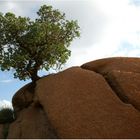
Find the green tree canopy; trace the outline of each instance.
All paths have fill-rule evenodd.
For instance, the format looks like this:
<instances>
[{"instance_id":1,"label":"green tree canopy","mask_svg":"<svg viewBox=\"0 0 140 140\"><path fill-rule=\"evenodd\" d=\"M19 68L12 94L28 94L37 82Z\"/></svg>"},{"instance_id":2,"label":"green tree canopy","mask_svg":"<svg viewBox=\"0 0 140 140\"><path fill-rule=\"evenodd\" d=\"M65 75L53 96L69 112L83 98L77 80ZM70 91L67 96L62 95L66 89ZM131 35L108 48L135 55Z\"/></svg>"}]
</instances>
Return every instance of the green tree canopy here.
<instances>
[{"instance_id":1,"label":"green tree canopy","mask_svg":"<svg viewBox=\"0 0 140 140\"><path fill-rule=\"evenodd\" d=\"M50 6L43 5L37 13L38 17L33 21L26 17L17 16L12 13L8 13L4 14L0 13L0 67L2 71L14 69L14 77L21 80L25 80L31 78L35 82L38 78L37 72L41 69L45 68L46 72L51 68L55 68L59 69L62 65L66 63L71 53L71 52L68 48L73 39L80 36L79 29L79 25L78 27L77 21L70 20L66 20L65 15L58 10L54 9Z\"/></svg>"}]
</instances>

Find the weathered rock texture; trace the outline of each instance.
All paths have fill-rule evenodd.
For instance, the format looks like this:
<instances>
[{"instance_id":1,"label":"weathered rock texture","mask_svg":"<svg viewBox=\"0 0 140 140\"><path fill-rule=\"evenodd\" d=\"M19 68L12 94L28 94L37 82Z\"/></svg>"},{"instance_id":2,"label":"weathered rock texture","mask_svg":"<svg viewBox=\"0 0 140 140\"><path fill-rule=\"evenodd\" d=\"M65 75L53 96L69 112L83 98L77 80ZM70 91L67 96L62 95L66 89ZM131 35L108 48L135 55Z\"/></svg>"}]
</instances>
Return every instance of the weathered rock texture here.
<instances>
[{"instance_id":1,"label":"weathered rock texture","mask_svg":"<svg viewBox=\"0 0 140 140\"><path fill-rule=\"evenodd\" d=\"M140 111L140 58L128 58L124 57L124 58L119 57L117 58L111 58L98 60L87 63L83 65L82 64L82 68L97 72L98 73L104 76L104 77L110 86L121 100L126 103L133 105L134 107Z\"/></svg>"},{"instance_id":2,"label":"weathered rock texture","mask_svg":"<svg viewBox=\"0 0 140 140\"><path fill-rule=\"evenodd\" d=\"M38 138L57 138L53 133L52 131L49 123L46 116L41 108L42 107L37 107L31 106L26 109L23 109L15 122L11 124L9 131L9 135L8 138L22 138L24 139L29 138L33 139Z\"/></svg>"},{"instance_id":3,"label":"weathered rock texture","mask_svg":"<svg viewBox=\"0 0 140 140\"><path fill-rule=\"evenodd\" d=\"M8 138L140 138L140 77L140 58L111 58L109 59L104 59L91 62L85 64L80 67L73 67L66 70L57 74L47 76L37 81L35 86L31 87L32 83L27 85L17 92L13 98L13 105L15 109L17 116L16 120L10 125L9 131Z\"/></svg>"},{"instance_id":4,"label":"weathered rock texture","mask_svg":"<svg viewBox=\"0 0 140 140\"><path fill-rule=\"evenodd\" d=\"M34 84L30 83L28 84L23 87L13 96L13 100L12 101L13 107L16 112L18 112L23 109L29 106L33 101L33 98L34 94L33 96L34 91L33 93L34 89Z\"/></svg>"}]
</instances>

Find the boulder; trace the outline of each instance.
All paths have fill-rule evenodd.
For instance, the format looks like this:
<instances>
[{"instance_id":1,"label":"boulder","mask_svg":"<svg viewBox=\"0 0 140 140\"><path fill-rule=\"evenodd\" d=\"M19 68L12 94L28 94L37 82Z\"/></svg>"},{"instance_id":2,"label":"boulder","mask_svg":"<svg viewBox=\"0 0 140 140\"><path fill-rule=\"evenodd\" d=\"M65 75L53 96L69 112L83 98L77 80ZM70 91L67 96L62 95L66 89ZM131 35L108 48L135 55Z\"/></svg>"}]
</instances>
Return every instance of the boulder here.
<instances>
[{"instance_id":1,"label":"boulder","mask_svg":"<svg viewBox=\"0 0 140 140\"><path fill-rule=\"evenodd\" d=\"M59 138L140 138L140 115L139 111L135 109L132 105L124 104L116 95L106 81L103 76L92 71L82 69L78 67L74 67L66 70L58 74L41 79L37 83L36 91L36 95L40 103L43 107L46 114L47 114L50 121L57 133Z\"/></svg>"},{"instance_id":2,"label":"boulder","mask_svg":"<svg viewBox=\"0 0 140 140\"><path fill-rule=\"evenodd\" d=\"M118 58L111 58L98 60L90 62L85 64L80 67L73 67L53 75L49 75L40 79L35 83L31 83L25 86L18 91L14 96L12 101L14 109L18 114L16 120L11 124L9 129L8 138L18 138L16 139L25 138L81 138L79 139L88 138L140 138L140 95L139 97L140 89L139 87L140 83L140 58Z\"/></svg>"}]
</instances>

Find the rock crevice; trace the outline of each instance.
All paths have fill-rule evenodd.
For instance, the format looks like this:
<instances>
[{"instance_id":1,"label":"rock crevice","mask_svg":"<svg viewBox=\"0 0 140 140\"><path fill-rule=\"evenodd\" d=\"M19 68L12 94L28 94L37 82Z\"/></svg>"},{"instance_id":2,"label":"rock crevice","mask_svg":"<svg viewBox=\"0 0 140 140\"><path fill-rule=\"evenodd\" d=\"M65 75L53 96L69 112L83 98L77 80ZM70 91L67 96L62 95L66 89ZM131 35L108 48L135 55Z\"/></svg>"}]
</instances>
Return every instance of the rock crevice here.
<instances>
[{"instance_id":1,"label":"rock crevice","mask_svg":"<svg viewBox=\"0 0 140 140\"><path fill-rule=\"evenodd\" d=\"M114 77L111 77L110 73L104 74L100 73L96 71L93 71L103 76L105 80L112 90L120 100L121 101L126 104L130 104L131 105L136 109L139 111L140 111L140 109L139 105L137 106L135 102L132 101L134 100L129 99L129 98L121 86L117 85L117 87L115 82L117 82L113 79L112 78ZM130 72L125 72L128 73ZM121 72L120 70L119 72ZM135 72L134 74L136 74ZM117 84L119 84L118 82Z\"/></svg>"},{"instance_id":2,"label":"rock crevice","mask_svg":"<svg viewBox=\"0 0 140 140\"><path fill-rule=\"evenodd\" d=\"M102 75L105 79L108 84L121 101L127 104L131 104L133 107L139 111L140 111L140 59L138 58L127 58L123 57L121 58L111 58L98 60L87 63L81 66L84 69L90 70Z\"/></svg>"}]
</instances>

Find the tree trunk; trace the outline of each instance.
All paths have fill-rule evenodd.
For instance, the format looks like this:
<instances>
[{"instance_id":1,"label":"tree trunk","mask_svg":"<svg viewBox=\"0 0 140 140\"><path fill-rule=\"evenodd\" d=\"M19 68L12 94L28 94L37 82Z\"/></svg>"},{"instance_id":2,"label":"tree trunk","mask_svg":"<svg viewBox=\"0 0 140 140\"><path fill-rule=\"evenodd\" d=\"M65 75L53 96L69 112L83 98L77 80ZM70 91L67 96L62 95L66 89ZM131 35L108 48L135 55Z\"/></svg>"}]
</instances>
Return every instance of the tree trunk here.
<instances>
[{"instance_id":1,"label":"tree trunk","mask_svg":"<svg viewBox=\"0 0 140 140\"><path fill-rule=\"evenodd\" d=\"M31 78L32 82L35 82L41 78L37 75L38 70L34 70L32 74L31 73Z\"/></svg>"}]
</instances>

